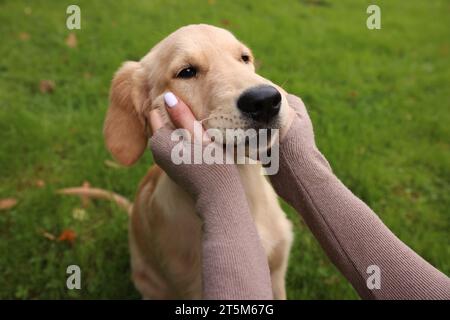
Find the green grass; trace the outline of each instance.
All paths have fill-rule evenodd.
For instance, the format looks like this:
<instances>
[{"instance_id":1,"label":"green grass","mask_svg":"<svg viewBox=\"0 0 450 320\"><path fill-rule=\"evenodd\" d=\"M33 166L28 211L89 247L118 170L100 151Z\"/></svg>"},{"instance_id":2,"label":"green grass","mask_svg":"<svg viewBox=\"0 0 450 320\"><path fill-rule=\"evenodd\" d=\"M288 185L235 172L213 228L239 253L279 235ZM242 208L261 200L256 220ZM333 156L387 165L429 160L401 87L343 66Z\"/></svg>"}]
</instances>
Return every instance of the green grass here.
<instances>
[{"instance_id":1,"label":"green grass","mask_svg":"<svg viewBox=\"0 0 450 320\"><path fill-rule=\"evenodd\" d=\"M450 273L449 227L450 135L450 74L449 67L450 33L448 1L376 1L382 9L382 30L372 32L366 28L366 8L372 1L187 1L77 1L82 11L82 29L75 31L79 43L75 49L67 47L64 40L70 32L65 28L66 7L75 1L0 1L0 198L15 197L19 201L16 207L0 213L0 298L140 298L130 280L129 256L127 245L127 216L110 202L96 202L87 209L87 220L80 221L73 218L72 210L81 206L79 199L55 195L55 189L80 185L87 179L92 185L112 190L131 198L152 159L148 152L134 168L112 169L103 163L111 158L104 146L101 129L106 108L110 79L123 60L138 60L158 41L182 25L201 22L227 27L252 48L259 62L261 74L302 97L310 110L319 147L329 160L335 172L350 189L376 211L385 223L406 243L446 274ZM292 299L352 299L358 296L324 255L316 241L294 212L288 212L295 224L296 238L287 278L288 296ZM77 263L82 269L82 290L70 291L65 288L66 266ZM58 235L65 229L73 229L78 236L73 245L44 238L43 231ZM38 90L41 79L53 80L57 86L52 94L44 94ZM43 189L36 186L36 180L45 180ZM28 33L29 40L21 40L20 33Z\"/></svg>"}]
</instances>

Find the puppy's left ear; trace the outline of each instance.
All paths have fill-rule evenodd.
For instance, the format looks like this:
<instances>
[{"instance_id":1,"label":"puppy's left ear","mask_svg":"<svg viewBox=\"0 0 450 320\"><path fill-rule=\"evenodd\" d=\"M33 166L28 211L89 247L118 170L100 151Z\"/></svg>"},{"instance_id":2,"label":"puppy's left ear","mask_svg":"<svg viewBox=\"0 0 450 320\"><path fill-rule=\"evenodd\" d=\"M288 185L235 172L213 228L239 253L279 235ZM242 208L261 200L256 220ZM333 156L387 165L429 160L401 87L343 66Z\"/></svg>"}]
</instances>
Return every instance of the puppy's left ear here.
<instances>
[{"instance_id":1,"label":"puppy's left ear","mask_svg":"<svg viewBox=\"0 0 450 320\"><path fill-rule=\"evenodd\" d=\"M137 161L145 150L147 145L148 137L145 126L145 120L139 111L144 111L144 104L147 100L149 89L142 66L139 62L128 61L123 64L121 68L117 71L112 82L110 93L110 104L104 124L104 136L107 147L112 154L118 161L124 165L131 165Z\"/></svg>"}]
</instances>

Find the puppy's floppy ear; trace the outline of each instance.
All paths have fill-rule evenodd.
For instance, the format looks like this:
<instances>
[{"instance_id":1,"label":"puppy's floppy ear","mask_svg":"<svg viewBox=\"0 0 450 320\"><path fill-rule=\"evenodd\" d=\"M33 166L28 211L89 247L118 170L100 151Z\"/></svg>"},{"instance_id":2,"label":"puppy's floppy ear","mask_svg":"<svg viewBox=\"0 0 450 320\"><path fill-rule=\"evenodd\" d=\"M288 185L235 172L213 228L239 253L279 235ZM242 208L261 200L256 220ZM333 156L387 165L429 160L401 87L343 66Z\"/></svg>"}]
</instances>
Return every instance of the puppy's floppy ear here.
<instances>
[{"instance_id":1,"label":"puppy's floppy ear","mask_svg":"<svg viewBox=\"0 0 450 320\"><path fill-rule=\"evenodd\" d=\"M112 82L110 93L110 103L104 124L103 132L107 147L114 157L121 163L125 165L131 165L138 160L146 148L148 138L145 126L145 119L138 114L138 110L143 110L145 102L149 93L148 85L145 80L144 72L140 63L129 61L123 64L121 68L117 71Z\"/></svg>"}]
</instances>

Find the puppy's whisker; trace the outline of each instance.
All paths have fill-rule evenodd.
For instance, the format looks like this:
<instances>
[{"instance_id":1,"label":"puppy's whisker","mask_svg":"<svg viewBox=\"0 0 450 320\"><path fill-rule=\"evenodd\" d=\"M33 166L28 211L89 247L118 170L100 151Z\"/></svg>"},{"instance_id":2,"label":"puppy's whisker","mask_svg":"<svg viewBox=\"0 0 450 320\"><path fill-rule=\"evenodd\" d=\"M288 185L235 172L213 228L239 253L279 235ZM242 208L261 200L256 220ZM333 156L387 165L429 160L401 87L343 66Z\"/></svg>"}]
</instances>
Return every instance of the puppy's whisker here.
<instances>
[{"instance_id":1,"label":"puppy's whisker","mask_svg":"<svg viewBox=\"0 0 450 320\"><path fill-rule=\"evenodd\" d=\"M279 86L283 87L288 83L289 79L287 79Z\"/></svg>"},{"instance_id":2,"label":"puppy's whisker","mask_svg":"<svg viewBox=\"0 0 450 320\"><path fill-rule=\"evenodd\" d=\"M198 121L202 124L206 121L213 119L216 119L217 117L213 115L212 115L210 116L209 116L203 119L201 119Z\"/></svg>"}]
</instances>

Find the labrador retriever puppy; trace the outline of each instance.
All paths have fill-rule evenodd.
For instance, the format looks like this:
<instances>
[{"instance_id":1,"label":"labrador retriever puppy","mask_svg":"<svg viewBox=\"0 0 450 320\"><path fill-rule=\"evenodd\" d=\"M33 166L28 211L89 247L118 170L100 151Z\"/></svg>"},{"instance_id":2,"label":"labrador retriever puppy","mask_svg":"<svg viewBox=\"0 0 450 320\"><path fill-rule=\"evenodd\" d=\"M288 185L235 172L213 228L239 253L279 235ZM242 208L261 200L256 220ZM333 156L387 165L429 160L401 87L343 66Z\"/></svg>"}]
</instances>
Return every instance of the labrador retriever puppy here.
<instances>
[{"instance_id":1,"label":"labrador retriever puppy","mask_svg":"<svg viewBox=\"0 0 450 320\"><path fill-rule=\"evenodd\" d=\"M114 76L110 93L110 104L104 124L104 135L108 149L119 162L125 165L131 165L137 161L146 148L151 133L147 121L149 111L158 107L166 121L170 121L165 110L163 95L169 90L182 99L192 110L197 119L201 120L205 129L214 128L221 130L232 129L267 128L278 129L287 121L288 108L285 91L268 80L255 73L254 60L251 51L228 31L213 26L201 24L182 27L157 44L149 53L138 62L125 62ZM194 203L190 196L174 182L157 166L153 166L140 184L133 207L130 222L130 241L132 278L136 287L145 299L202 299L201 258L201 221L195 211ZM285 277L293 234L291 224L280 207L275 193L267 179L261 172L261 164L241 164L238 168L252 215L268 259L275 299L286 299Z\"/></svg>"}]
</instances>

